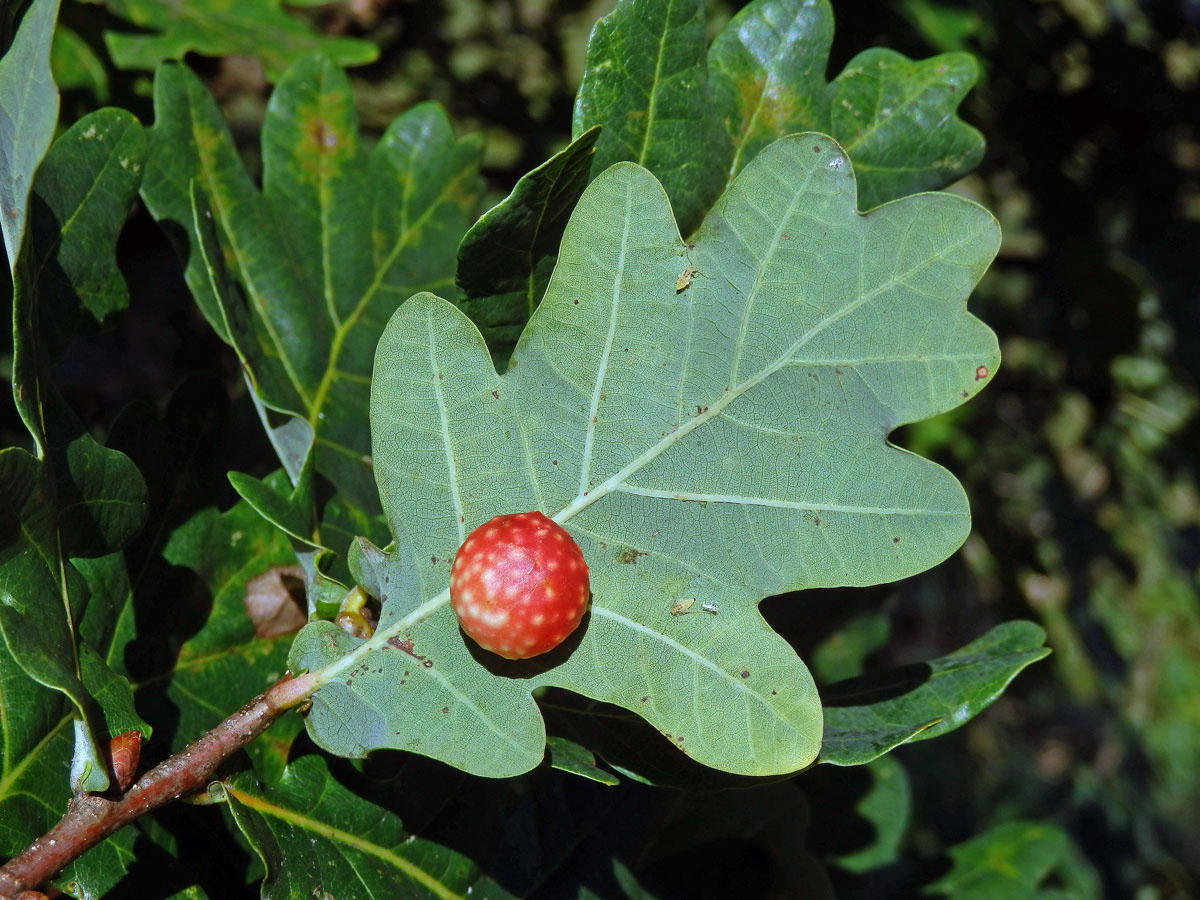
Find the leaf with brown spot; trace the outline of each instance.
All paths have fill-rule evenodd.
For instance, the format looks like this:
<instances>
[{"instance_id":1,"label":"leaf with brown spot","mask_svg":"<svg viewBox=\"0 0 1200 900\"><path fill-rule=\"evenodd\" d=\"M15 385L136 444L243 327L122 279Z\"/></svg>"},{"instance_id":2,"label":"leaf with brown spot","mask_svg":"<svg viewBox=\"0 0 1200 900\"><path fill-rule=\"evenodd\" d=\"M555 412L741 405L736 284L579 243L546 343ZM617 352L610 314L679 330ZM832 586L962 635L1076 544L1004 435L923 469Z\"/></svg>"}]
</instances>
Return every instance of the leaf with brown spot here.
<instances>
[{"instance_id":1,"label":"leaf with brown spot","mask_svg":"<svg viewBox=\"0 0 1200 900\"><path fill-rule=\"evenodd\" d=\"M387 316L406 296L421 289L452 289L457 247L473 216L482 184L477 168L483 143L476 135L457 140L445 113L435 103L418 104L396 119L369 153L361 141L349 79L329 58L307 57L290 67L270 97L262 135L262 190L247 175L219 109L198 78L183 66L162 66L155 79L155 112L142 195L152 213L182 244L188 286L209 323L239 353L280 459L293 481L299 480L310 449L315 453L315 473L331 481L354 518L378 511L367 416L372 352ZM345 552L343 531L364 533L361 523L323 530L340 538L335 550Z\"/></svg>"}]
</instances>

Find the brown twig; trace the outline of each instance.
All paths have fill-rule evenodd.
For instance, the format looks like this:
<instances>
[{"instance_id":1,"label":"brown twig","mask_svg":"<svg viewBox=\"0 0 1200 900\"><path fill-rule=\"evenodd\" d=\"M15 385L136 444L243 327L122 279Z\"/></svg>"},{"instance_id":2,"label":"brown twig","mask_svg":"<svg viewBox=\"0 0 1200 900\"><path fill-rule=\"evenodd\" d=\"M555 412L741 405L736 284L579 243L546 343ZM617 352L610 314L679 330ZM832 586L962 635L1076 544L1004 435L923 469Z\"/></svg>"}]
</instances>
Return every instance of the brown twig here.
<instances>
[{"instance_id":1,"label":"brown twig","mask_svg":"<svg viewBox=\"0 0 1200 900\"><path fill-rule=\"evenodd\" d=\"M81 795L70 800L64 817L48 832L0 868L0 900L36 889L75 858L119 828L157 807L203 788L221 763L264 731L284 712L302 702L317 686L311 674L297 677L286 676L226 719L198 740L146 773L120 798L112 799L98 795Z\"/></svg>"}]
</instances>

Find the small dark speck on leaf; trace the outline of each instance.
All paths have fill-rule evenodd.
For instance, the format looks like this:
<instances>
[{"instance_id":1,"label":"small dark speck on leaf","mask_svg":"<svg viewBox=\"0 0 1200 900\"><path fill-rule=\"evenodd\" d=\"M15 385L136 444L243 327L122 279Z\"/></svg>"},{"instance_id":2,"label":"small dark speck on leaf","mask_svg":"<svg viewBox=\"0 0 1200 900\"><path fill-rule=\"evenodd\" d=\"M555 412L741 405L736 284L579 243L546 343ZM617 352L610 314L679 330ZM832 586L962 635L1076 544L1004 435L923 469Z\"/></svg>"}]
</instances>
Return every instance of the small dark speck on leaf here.
<instances>
[{"instance_id":1,"label":"small dark speck on leaf","mask_svg":"<svg viewBox=\"0 0 1200 900\"><path fill-rule=\"evenodd\" d=\"M747 670L743 670L741 673L740 677L744 679L746 679L750 676L750 672Z\"/></svg>"},{"instance_id":2,"label":"small dark speck on leaf","mask_svg":"<svg viewBox=\"0 0 1200 900\"><path fill-rule=\"evenodd\" d=\"M812 149L813 149L814 152L819 153L821 149L819 145L814 145Z\"/></svg>"},{"instance_id":3,"label":"small dark speck on leaf","mask_svg":"<svg viewBox=\"0 0 1200 900\"><path fill-rule=\"evenodd\" d=\"M431 564L437 565L438 560L436 556L437 555L432 555L434 556L431 556Z\"/></svg>"},{"instance_id":4,"label":"small dark speck on leaf","mask_svg":"<svg viewBox=\"0 0 1200 900\"><path fill-rule=\"evenodd\" d=\"M649 697L648 696L644 696L640 698L640 702L644 703L648 701Z\"/></svg>"},{"instance_id":5,"label":"small dark speck on leaf","mask_svg":"<svg viewBox=\"0 0 1200 900\"><path fill-rule=\"evenodd\" d=\"M353 679L349 679L345 682L347 687L351 686L353 682Z\"/></svg>"},{"instance_id":6,"label":"small dark speck on leaf","mask_svg":"<svg viewBox=\"0 0 1200 900\"><path fill-rule=\"evenodd\" d=\"M894 544L898 544L900 542L900 538L897 536L893 536L892 540Z\"/></svg>"},{"instance_id":7,"label":"small dark speck on leaf","mask_svg":"<svg viewBox=\"0 0 1200 900\"><path fill-rule=\"evenodd\" d=\"M771 694L773 696L777 695L777 691L772 689Z\"/></svg>"},{"instance_id":8,"label":"small dark speck on leaf","mask_svg":"<svg viewBox=\"0 0 1200 900\"><path fill-rule=\"evenodd\" d=\"M552 460L552 465L556 466L558 465L558 461L556 460Z\"/></svg>"},{"instance_id":9,"label":"small dark speck on leaf","mask_svg":"<svg viewBox=\"0 0 1200 900\"><path fill-rule=\"evenodd\" d=\"M421 664L426 668L433 668L433 660L427 659Z\"/></svg>"},{"instance_id":10,"label":"small dark speck on leaf","mask_svg":"<svg viewBox=\"0 0 1200 900\"><path fill-rule=\"evenodd\" d=\"M989 370L987 366L981 365L977 367L975 374L975 380L979 381L989 376Z\"/></svg>"},{"instance_id":11,"label":"small dark speck on leaf","mask_svg":"<svg viewBox=\"0 0 1200 900\"><path fill-rule=\"evenodd\" d=\"M819 516L814 516L814 524L815 526L819 526L821 521Z\"/></svg>"},{"instance_id":12,"label":"small dark speck on leaf","mask_svg":"<svg viewBox=\"0 0 1200 900\"><path fill-rule=\"evenodd\" d=\"M969 392L965 390L963 390L961 395L963 399L965 399L969 398Z\"/></svg>"},{"instance_id":13,"label":"small dark speck on leaf","mask_svg":"<svg viewBox=\"0 0 1200 900\"><path fill-rule=\"evenodd\" d=\"M708 411L708 406L703 406L697 405L696 410L697 415L702 415Z\"/></svg>"},{"instance_id":14,"label":"small dark speck on leaf","mask_svg":"<svg viewBox=\"0 0 1200 900\"><path fill-rule=\"evenodd\" d=\"M448 707L443 707L441 711L442 711L443 714L447 714L449 711Z\"/></svg>"},{"instance_id":15,"label":"small dark speck on leaf","mask_svg":"<svg viewBox=\"0 0 1200 900\"><path fill-rule=\"evenodd\" d=\"M577 299L576 298L573 302L574 305L578 305L579 304L579 300Z\"/></svg>"},{"instance_id":16,"label":"small dark speck on leaf","mask_svg":"<svg viewBox=\"0 0 1200 900\"><path fill-rule=\"evenodd\" d=\"M492 395L495 399L499 399L499 395L498 391L493 390L491 393Z\"/></svg>"},{"instance_id":17,"label":"small dark speck on leaf","mask_svg":"<svg viewBox=\"0 0 1200 900\"><path fill-rule=\"evenodd\" d=\"M437 377L438 381L442 381L443 379L443 374L439 372L438 374L437 372Z\"/></svg>"},{"instance_id":18,"label":"small dark speck on leaf","mask_svg":"<svg viewBox=\"0 0 1200 900\"><path fill-rule=\"evenodd\" d=\"M782 240L790 240L790 235L786 234L784 234L780 236Z\"/></svg>"}]
</instances>

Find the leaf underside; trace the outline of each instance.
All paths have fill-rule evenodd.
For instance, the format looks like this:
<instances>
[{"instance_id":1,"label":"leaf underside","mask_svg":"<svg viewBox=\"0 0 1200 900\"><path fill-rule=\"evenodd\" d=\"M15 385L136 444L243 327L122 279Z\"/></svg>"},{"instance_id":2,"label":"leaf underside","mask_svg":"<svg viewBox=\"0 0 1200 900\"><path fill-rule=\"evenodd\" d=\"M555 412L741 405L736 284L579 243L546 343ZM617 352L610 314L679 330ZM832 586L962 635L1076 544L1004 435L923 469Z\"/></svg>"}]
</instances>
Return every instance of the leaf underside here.
<instances>
[{"instance_id":1,"label":"leaf underside","mask_svg":"<svg viewBox=\"0 0 1200 900\"><path fill-rule=\"evenodd\" d=\"M389 746L425 753L476 773L497 776L525 771L541 760L546 736L530 690L552 684L635 711L701 763L735 773L761 775L794 771L814 761L821 739L821 707L810 674L789 646L766 626L756 608L761 597L799 588L880 583L921 571L942 560L964 540L970 520L962 488L945 470L886 443L892 428L953 408L982 388L999 362L995 336L965 310L965 299L997 250L999 228L985 209L954 195L924 194L858 214L853 170L838 144L809 133L784 139L758 154L709 214L690 245L682 242L663 189L647 171L630 163L613 166L590 185L568 225L552 281L502 377L496 374L480 334L454 306L427 293L414 296L394 314L378 346L372 393L372 443L381 500L397 544L375 568L383 603L379 631L364 643L325 623L312 623L298 636L289 664L325 672L307 724L318 744L347 756ZM592 572L593 608L581 629L554 652L523 663L500 663L464 640L447 605L448 565L467 532L496 513L537 508L566 527L583 549ZM683 598L697 601L684 616L669 612Z\"/></svg>"}]
</instances>

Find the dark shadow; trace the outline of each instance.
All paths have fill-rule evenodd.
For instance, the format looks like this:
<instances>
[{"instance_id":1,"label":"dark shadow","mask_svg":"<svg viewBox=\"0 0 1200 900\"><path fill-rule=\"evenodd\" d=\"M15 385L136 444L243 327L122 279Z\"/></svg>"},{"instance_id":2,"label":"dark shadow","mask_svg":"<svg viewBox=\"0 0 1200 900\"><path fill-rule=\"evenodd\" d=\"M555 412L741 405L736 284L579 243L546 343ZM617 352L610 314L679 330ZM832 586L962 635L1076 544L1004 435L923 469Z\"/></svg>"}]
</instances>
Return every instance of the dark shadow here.
<instances>
[{"instance_id":1,"label":"dark shadow","mask_svg":"<svg viewBox=\"0 0 1200 900\"><path fill-rule=\"evenodd\" d=\"M891 669L883 672L865 675L833 683L822 690L821 694L823 706L830 707L864 706L896 698L912 691L928 681L932 675L932 668L928 663L922 662Z\"/></svg>"},{"instance_id":2,"label":"dark shadow","mask_svg":"<svg viewBox=\"0 0 1200 900\"><path fill-rule=\"evenodd\" d=\"M574 631L557 646L550 651L528 659L518 660L510 660L482 648L460 629L460 634L473 658L482 666L495 675L516 679L527 679L536 677L556 667L566 661L579 646L590 623L591 604Z\"/></svg>"}]
</instances>

